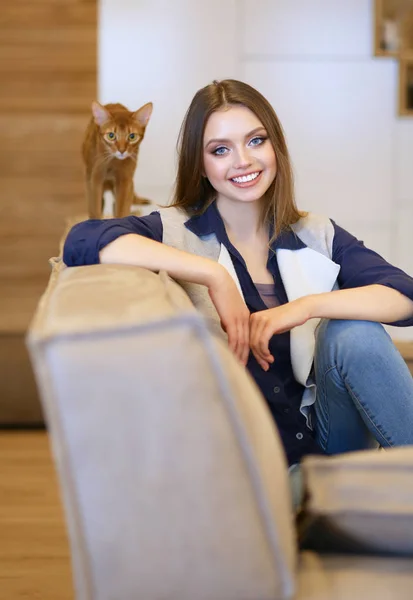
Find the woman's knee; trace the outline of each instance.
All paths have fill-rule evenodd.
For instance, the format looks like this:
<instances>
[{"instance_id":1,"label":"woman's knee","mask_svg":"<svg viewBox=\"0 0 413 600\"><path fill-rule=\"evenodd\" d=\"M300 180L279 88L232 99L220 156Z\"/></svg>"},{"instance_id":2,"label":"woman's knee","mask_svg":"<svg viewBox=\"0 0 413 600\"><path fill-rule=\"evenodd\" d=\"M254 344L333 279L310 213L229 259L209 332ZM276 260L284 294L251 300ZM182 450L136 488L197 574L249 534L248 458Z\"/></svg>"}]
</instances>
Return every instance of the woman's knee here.
<instances>
[{"instance_id":1,"label":"woman's knee","mask_svg":"<svg viewBox=\"0 0 413 600\"><path fill-rule=\"evenodd\" d=\"M377 354L382 354L385 350L386 346L391 347L393 345L390 337L380 323L368 321L323 319L319 326L317 334L317 346L319 351L322 348L333 352L350 353L353 359L367 355L371 357Z\"/></svg>"}]
</instances>

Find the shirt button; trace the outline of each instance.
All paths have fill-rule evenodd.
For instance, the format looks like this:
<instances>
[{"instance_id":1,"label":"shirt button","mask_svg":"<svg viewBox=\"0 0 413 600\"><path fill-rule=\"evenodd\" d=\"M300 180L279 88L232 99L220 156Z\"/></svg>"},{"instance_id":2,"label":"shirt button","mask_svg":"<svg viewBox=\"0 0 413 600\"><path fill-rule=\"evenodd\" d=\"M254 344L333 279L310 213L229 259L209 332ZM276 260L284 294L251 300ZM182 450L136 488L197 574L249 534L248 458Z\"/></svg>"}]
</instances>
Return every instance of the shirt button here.
<instances>
[{"instance_id":1,"label":"shirt button","mask_svg":"<svg viewBox=\"0 0 413 600\"><path fill-rule=\"evenodd\" d=\"M274 393L276 394L280 392L280 388L279 386L275 386L273 389Z\"/></svg>"},{"instance_id":2,"label":"shirt button","mask_svg":"<svg viewBox=\"0 0 413 600\"><path fill-rule=\"evenodd\" d=\"M303 435L303 434L299 432L299 433L296 434L296 438L299 440L302 440L304 436Z\"/></svg>"}]
</instances>

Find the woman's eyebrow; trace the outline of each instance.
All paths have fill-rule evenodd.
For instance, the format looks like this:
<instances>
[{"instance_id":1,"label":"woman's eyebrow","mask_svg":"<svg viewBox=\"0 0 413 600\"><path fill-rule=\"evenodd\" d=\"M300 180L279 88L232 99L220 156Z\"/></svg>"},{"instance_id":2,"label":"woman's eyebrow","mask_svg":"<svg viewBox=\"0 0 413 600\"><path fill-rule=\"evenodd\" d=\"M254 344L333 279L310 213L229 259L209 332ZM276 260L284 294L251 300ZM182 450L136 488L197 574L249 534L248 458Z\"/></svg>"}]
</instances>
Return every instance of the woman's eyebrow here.
<instances>
[{"instance_id":1,"label":"woman's eyebrow","mask_svg":"<svg viewBox=\"0 0 413 600\"><path fill-rule=\"evenodd\" d=\"M231 140L225 138L221 138L219 139L213 139L209 140L205 146L206 149L210 144L215 143L229 143ZM245 135L245 139L259 132L260 131L265 131L265 127L261 126L254 129Z\"/></svg>"}]
</instances>

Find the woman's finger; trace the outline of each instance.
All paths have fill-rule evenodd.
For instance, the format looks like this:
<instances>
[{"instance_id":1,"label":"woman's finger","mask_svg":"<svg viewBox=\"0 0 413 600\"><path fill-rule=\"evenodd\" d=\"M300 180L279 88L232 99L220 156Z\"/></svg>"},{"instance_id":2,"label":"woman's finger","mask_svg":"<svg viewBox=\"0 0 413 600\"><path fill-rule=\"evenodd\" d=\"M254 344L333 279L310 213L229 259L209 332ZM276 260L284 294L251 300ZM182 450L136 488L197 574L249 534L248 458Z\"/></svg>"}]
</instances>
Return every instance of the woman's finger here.
<instances>
[{"instance_id":1,"label":"woman's finger","mask_svg":"<svg viewBox=\"0 0 413 600\"><path fill-rule=\"evenodd\" d=\"M261 316L258 316L256 312L255 314L251 316L250 321L250 344L251 348L256 349L258 341L260 336L260 332L265 325L264 320Z\"/></svg>"},{"instance_id":2,"label":"woman's finger","mask_svg":"<svg viewBox=\"0 0 413 600\"><path fill-rule=\"evenodd\" d=\"M267 323L260 333L260 338L258 342L258 351L261 356L266 360L272 356L269 350L269 342L273 334L273 327L271 323Z\"/></svg>"},{"instance_id":3,"label":"woman's finger","mask_svg":"<svg viewBox=\"0 0 413 600\"><path fill-rule=\"evenodd\" d=\"M252 320L252 328L250 342L252 346L257 352L261 354L260 347L260 341L264 330L267 324L267 319L261 315Z\"/></svg>"},{"instance_id":4,"label":"woman's finger","mask_svg":"<svg viewBox=\"0 0 413 600\"><path fill-rule=\"evenodd\" d=\"M244 365L244 367L247 363L250 350L249 341L249 319L244 319L241 324L242 331L241 336L243 349L242 356L242 360L241 360Z\"/></svg>"},{"instance_id":5,"label":"woman's finger","mask_svg":"<svg viewBox=\"0 0 413 600\"><path fill-rule=\"evenodd\" d=\"M236 355L237 351L238 341L237 328L235 322L236 321L231 320L230 322L226 324L226 331L228 338L228 344L231 351L232 352Z\"/></svg>"},{"instance_id":6,"label":"woman's finger","mask_svg":"<svg viewBox=\"0 0 413 600\"><path fill-rule=\"evenodd\" d=\"M260 350L260 341L266 326L267 320L261 317L259 317L252 320L251 328L250 333L250 346L257 361L264 370L268 370L269 364L273 362L273 356L268 352L266 354Z\"/></svg>"},{"instance_id":7,"label":"woman's finger","mask_svg":"<svg viewBox=\"0 0 413 600\"><path fill-rule=\"evenodd\" d=\"M269 369L269 363L263 359L262 359L260 355L258 354L253 350L252 351L252 352L257 362L265 372L266 371Z\"/></svg>"}]
</instances>

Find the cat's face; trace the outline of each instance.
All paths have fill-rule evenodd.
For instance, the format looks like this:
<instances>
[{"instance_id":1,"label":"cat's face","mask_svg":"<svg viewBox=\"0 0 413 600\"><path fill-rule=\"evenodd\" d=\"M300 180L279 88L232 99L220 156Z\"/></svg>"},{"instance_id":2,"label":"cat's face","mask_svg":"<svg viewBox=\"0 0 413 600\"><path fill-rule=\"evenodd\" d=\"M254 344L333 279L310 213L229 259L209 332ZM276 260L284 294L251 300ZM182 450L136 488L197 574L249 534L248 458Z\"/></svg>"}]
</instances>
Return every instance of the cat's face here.
<instances>
[{"instance_id":1,"label":"cat's face","mask_svg":"<svg viewBox=\"0 0 413 600\"><path fill-rule=\"evenodd\" d=\"M124 160L131 157L136 158L139 146L144 136L146 127L152 112L152 103L146 104L133 113L120 104L108 104L103 106L96 102L92 103L92 111L95 122L98 127L104 149L115 158L119 160Z\"/></svg>"}]
</instances>

